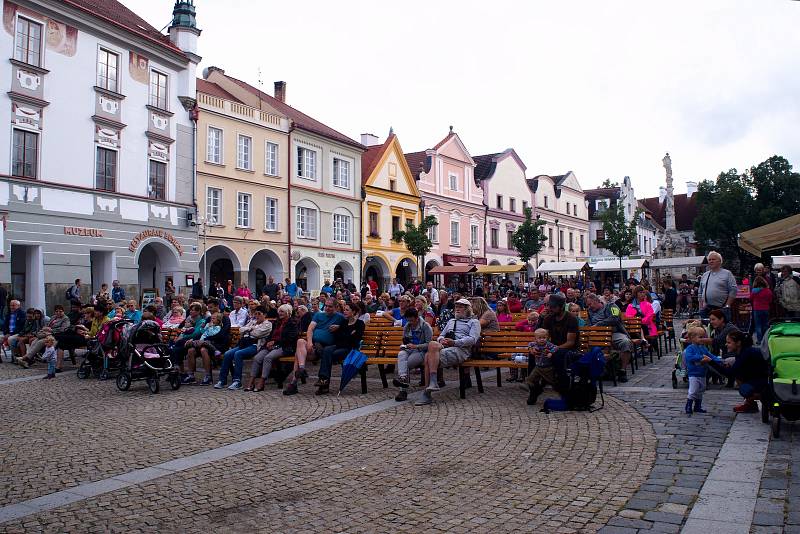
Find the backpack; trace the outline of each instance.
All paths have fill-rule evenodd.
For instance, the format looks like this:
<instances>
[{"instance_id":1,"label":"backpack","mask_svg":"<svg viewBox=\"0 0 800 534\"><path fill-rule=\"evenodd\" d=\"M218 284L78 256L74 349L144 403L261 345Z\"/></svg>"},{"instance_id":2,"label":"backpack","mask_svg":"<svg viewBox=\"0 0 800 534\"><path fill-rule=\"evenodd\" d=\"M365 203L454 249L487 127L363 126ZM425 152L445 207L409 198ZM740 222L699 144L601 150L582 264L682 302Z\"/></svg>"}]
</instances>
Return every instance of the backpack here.
<instances>
[{"instance_id":1,"label":"backpack","mask_svg":"<svg viewBox=\"0 0 800 534\"><path fill-rule=\"evenodd\" d=\"M595 347L572 364L569 388L566 395L566 400L570 410L590 410L597 398L598 388L597 383L604 373L606 361L601 348Z\"/></svg>"},{"instance_id":2,"label":"backpack","mask_svg":"<svg viewBox=\"0 0 800 534\"><path fill-rule=\"evenodd\" d=\"M65 291L65 298L67 301L71 301L73 297L72 294L72 286Z\"/></svg>"},{"instance_id":3,"label":"backpack","mask_svg":"<svg viewBox=\"0 0 800 534\"><path fill-rule=\"evenodd\" d=\"M121 339L121 328L114 328L114 325L119 321L109 320L102 325L97 335L97 339L101 346L105 348L110 348L119 346Z\"/></svg>"}]
</instances>

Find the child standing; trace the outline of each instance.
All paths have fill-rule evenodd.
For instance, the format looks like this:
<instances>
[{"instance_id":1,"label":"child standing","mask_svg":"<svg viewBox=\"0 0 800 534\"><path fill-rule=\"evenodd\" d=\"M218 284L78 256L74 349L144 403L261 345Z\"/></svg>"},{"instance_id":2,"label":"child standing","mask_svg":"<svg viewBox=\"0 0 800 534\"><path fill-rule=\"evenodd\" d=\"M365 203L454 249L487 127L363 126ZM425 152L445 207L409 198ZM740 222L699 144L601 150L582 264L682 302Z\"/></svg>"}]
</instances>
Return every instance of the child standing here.
<instances>
[{"instance_id":1,"label":"child standing","mask_svg":"<svg viewBox=\"0 0 800 534\"><path fill-rule=\"evenodd\" d=\"M55 346L56 342L55 338L52 336L48 336L44 339L45 343L45 349L42 358L43 361L47 362L48 366L47 374L45 379L55 379L57 354Z\"/></svg>"},{"instance_id":2,"label":"child standing","mask_svg":"<svg viewBox=\"0 0 800 534\"><path fill-rule=\"evenodd\" d=\"M538 397L543 391L546 384L549 384L554 387L557 383L555 370L553 366L552 358L554 354L558 349L554 344L549 341L549 334L547 330L543 328L539 328L534 331L534 340L529 345L529 357L533 359L535 363L535 367L528 377L527 382L529 386L529 397L527 401L528 406L536 404Z\"/></svg>"},{"instance_id":3,"label":"child standing","mask_svg":"<svg viewBox=\"0 0 800 534\"><path fill-rule=\"evenodd\" d=\"M706 382L707 364L715 358L704 345L700 344L701 340L705 338L706 332L704 328L695 326L688 330L687 337L688 345L684 351L684 359L686 366L689 383L688 397L685 407L685 413L690 416L693 412L700 413L707 413L702 407L702 401L703 393L706 388Z\"/></svg>"}]
</instances>

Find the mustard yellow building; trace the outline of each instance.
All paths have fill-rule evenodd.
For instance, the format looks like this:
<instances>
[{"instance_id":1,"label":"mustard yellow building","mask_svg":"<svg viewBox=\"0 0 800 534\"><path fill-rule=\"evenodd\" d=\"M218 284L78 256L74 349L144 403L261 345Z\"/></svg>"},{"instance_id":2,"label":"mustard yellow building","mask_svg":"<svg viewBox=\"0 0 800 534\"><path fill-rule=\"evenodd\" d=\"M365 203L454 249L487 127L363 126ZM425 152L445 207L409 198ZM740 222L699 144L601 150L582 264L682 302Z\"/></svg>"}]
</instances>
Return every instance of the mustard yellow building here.
<instances>
[{"instance_id":1,"label":"mustard yellow building","mask_svg":"<svg viewBox=\"0 0 800 534\"><path fill-rule=\"evenodd\" d=\"M421 222L422 213L420 193L413 175L405 159L397 136L392 132L382 144L376 136L368 134L362 135L362 144L369 148L362 156L362 187L363 191L362 216L363 223L362 240L363 274L368 281L370 277L384 290L393 277L406 287L419 272L416 260L403 243L391 239L395 231L405 229L407 221L416 225Z\"/></svg>"},{"instance_id":2,"label":"mustard yellow building","mask_svg":"<svg viewBox=\"0 0 800 534\"><path fill-rule=\"evenodd\" d=\"M232 280L237 286L243 280L252 292L259 292L270 275L280 282L288 275L288 176L290 159L288 138L289 122L286 117L246 105L217 84L204 79L197 79L198 120L197 125L197 190L200 272L206 289L212 282Z\"/></svg>"}]
</instances>

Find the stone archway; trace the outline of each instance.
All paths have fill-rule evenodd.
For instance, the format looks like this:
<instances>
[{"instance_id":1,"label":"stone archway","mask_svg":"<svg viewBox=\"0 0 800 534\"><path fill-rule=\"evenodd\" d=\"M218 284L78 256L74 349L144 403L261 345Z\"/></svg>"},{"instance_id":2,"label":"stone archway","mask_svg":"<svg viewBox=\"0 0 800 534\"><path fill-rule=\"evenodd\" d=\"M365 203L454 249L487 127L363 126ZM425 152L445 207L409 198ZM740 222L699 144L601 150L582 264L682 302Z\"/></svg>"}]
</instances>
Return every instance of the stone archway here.
<instances>
[{"instance_id":1,"label":"stone archway","mask_svg":"<svg viewBox=\"0 0 800 534\"><path fill-rule=\"evenodd\" d=\"M295 266L295 282L305 291L313 291L321 289L320 270L319 265L311 258L305 257L297 262Z\"/></svg>"},{"instance_id":2,"label":"stone archway","mask_svg":"<svg viewBox=\"0 0 800 534\"><path fill-rule=\"evenodd\" d=\"M349 262L345 261L339 261L334 268L334 278L333 282L335 283L336 280L341 280L343 284L347 284L349 280L351 283L354 278L354 268Z\"/></svg>"},{"instance_id":3,"label":"stone archway","mask_svg":"<svg viewBox=\"0 0 800 534\"><path fill-rule=\"evenodd\" d=\"M438 260L432 259L425 263L424 272L425 270L425 282L432 281L430 282L436 283L435 279L436 275L429 274L429 271L435 267L442 265Z\"/></svg>"},{"instance_id":4,"label":"stone archway","mask_svg":"<svg viewBox=\"0 0 800 534\"><path fill-rule=\"evenodd\" d=\"M214 245L207 249L199 264L199 269L206 289L213 287L213 283L218 281L225 287L227 280L231 280L236 286L237 282L237 274L242 271L241 265L235 252L229 248L223 245Z\"/></svg>"},{"instance_id":5,"label":"stone archway","mask_svg":"<svg viewBox=\"0 0 800 534\"><path fill-rule=\"evenodd\" d=\"M364 279L368 281L370 278L376 282L378 286L378 293L382 292L387 287L390 280L391 274L390 268L383 257L378 255L367 255L364 266Z\"/></svg>"},{"instance_id":6,"label":"stone archway","mask_svg":"<svg viewBox=\"0 0 800 534\"><path fill-rule=\"evenodd\" d=\"M248 286L255 295L261 295L262 288L267 282L269 276L273 277L275 281L279 281L283 280L284 271L282 262L276 253L268 249L263 249L254 254L249 263L248 276Z\"/></svg>"},{"instance_id":7,"label":"stone archway","mask_svg":"<svg viewBox=\"0 0 800 534\"><path fill-rule=\"evenodd\" d=\"M159 294L163 294L166 280L170 276L174 281L180 269L180 262L177 255L170 246L157 240L153 240L144 243L140 246L137 259L138 273L138 284L140 295L142 290L154 288L158 290Z\"/></svg>"}]
</instances>

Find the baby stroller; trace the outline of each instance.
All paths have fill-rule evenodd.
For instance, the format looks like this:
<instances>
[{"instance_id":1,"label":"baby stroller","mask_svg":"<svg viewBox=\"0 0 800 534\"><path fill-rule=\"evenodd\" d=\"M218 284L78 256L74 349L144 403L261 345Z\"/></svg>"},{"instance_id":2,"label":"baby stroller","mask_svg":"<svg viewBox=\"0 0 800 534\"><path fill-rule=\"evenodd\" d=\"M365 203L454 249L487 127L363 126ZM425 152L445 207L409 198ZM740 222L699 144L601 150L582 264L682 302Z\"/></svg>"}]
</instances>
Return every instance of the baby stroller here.
<instances>
[{"instance_id":1,"label":"baby stroller","mask_svg":"<svg viewBox=\"0 0 800 534\"><path fill-rule=\"evenodd\" d=\"M172 390L178 390L181 385L180 375L177 367L171 362L169 349L167 345L161 342L161 328L155 321L147 320L131 327L124 335L119 353L119 360L124 363L116 379L116 385L120 391L128 391L133 381L145 380L151 393L159 393L161 377L167 375Z\"/></svg>"},{"instance_id":2,"label":"baby stroller","mask_svg":"<svg viewBox=\"0 0 800 534\"><path fill-rule=\"evenodd\" d=\"M762 402L762 417L765 423L771 414L772 437L778 438L780 434L781 418L794 422L800 418L800 320L785 319L780 322L773 323L766 335L769 355L769 386L770 402Z\"/></svg>"},{"instance_id":3,"label":"baby stroller","mask_svg":"<svg viewBox=\"0 0 800 534\"><path fill-rule=\"evenodd\" d=\"M123 319L115 319L107 322L102 326L96 337L87 341L87 351L77 371L77 378L85 379L93 375L98 377L102 380L108 380L111 371L117 371L120 367L120 362L117 355L123 336L122 332L124 328L133 322Z\"/></svg>"}]
</instances>

